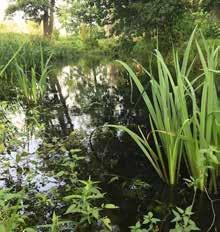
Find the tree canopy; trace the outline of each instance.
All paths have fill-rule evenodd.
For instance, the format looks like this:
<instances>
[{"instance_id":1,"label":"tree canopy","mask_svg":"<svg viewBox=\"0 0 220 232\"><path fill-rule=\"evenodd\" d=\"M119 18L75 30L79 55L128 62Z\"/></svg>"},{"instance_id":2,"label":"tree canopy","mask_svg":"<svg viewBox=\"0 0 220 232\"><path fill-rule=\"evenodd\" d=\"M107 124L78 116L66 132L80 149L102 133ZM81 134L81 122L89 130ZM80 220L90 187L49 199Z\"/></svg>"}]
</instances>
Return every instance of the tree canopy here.
<instances>
[{"instance_id":1,"label":"tree canopy","mask_svg":"<svg viewBox=\"0 0 220 232\"><path fill-rule=\"evenodd\" d=\"M97 24L101 26L106 25L113 25L115 33L124 32L130 35L136 35L141 34L144 32L150 32L156 28L163 31L169 29L175 21L186 9L186 5L184 0L137 0L133 1L127 0L97 0L93 1L85 0L84 1L72 0L71 3L71 7L68 6L70 16L70 23L73 23L72 19L77 18L79 22L83 22L91 24Z\"/></svg>"}]
</instances>

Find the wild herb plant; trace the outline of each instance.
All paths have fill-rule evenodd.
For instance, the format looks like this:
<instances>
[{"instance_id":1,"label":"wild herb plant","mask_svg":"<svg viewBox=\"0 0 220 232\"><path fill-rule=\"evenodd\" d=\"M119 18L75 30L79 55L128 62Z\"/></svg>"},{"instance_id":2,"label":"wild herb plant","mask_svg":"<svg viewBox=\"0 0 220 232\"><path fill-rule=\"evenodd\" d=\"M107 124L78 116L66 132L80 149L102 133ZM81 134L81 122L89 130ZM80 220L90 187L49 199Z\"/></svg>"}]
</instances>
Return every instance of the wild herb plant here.
<instances>
[{"instance_id":1,"label":"wild herb plant","mask_svg":"<svg viewBox=\"0 0 220 232\"><path fill-rule=\"evenodd\" d=\"M62 154L55 159L58 166L57 170L54 170L53 176L62 184L62 188L57 190L53 195L58 195L62 200L62 205L65 201L66 210L64 215L60 215L59 224L61 229L64 228L73 228L77 229L85 228L89 230L88 228L101 224L103 228L107 230L111 230L111 220L107 217L103 216L104 210L109 209L113 209L118 208L113 204L105 204L105 195L101 192L97 182L92 181L90 177L88 180L80 180L80 168L83 163L82 163L85 158L81 155L81 150L77 149L71 149L68 152L65 147L67 142L66 139L63 143L59 141L53 146L46 144L45 145L47 149L43 151L51 154L50 155L56 153ZM62 219L68 217L68 221ZM63 199L63 195L67 195Z\"/></svg>"},{"instance_id":2,"label":"wild herb plant","mask_svg":"<svg viewBox=\"0 0 220 232\"><path fill-rule=\"evenodd\" d=\"M59 217L54 213L53 212L52 223L51 228L51 232L59 232Z\"/></svg>"},{"instance_id":3,"label":"wild herb plant","mask_svg":"<svg viewBox=\"0 0 220 232\"><path fill-rule=\"evenodd\" d=\"M29 230L24 232L36 232L43 229L44 232L46 228L46 231L53 232L57 232L66 231L66 228L68 232L69 231L74 230L75 224L75 223L70 222L72 221L61 220L59 216L58 217L54 211L51 221L51 224L43 225L37 225L36 228L38 229L34 229L32 228Z\"/></svg>"},{"instance_id":4,"label":"wild herb plant","mask_svg":"<svg viewBox=\"0 0 220 232\"><path fill-rule=\"evenodd\" d=\"M202 191L208 184L210 178L210 186L216 190L217 186L216 181L218 174L220 138L219 108L220 104L220 99L217 92L216 77L218 73L218 56L219 48L213 45L208 45L204 38L203 41L204 50L196 40L198 56L202 66L202 73L198 76L192 76L192 69L195 64L195 59L190 63L190 53L195 36L195 30L191 36L181 62L177 51L173 52L175 74L173 74L166 64L164 59L158 50L156 50L157 70L157 76L145 70L147 75L150 79L151 89L151 98L146 92L144 87L141 82L129 66L123 62L117 61L123 65L130 75L141 94L148 110L151 128L151 132L147 135L139 128L140 135L123 126L109 125L126 131L139 146L158 174L166 183L173 185L177 184L183 155L190 175L199 180L198 186ZM153 139L154 143L155 149L149 144L149 137ZM200 92L202 95L200 99Z\"/></svg>"},{"instance_id":5,"label":"wild herb plant","mask_svg":"<svg viewBox=\"0 0 220 232\"><path fill-rule=\"evenodd\" d=\"M99 221L108 229L111 230L111 222L109 218L107 217L102 217L100 212L104 209L113 209L117 208L115 205L111 204L101 204L103 205L97 207L95 203L96 201L104 198L104 194L100 192L99 188L97 186L97 182L93 182L89 177L89 180L85 181L79 181L82 185L71 195L65 197L64 200L71 202L71 204L66 211L66 214L73 214L78 215L78 220L74 220L78 222L78 227L87 224L91 225Z\"/></svg>"},{"instance_id":6,"label":"wild herb plant","mask_svg":"<svg viewBox=\"0 0 220 232\"><path fill-rule=\"evenodd\" d=\"M177 208L172 210L173 215L173 219L169 222L172 224L175 223L175 227L174 228L169 230L169 232L185 232L196 231L200 231L196 224L192 219L191 217L194 213L192 211L194 201L191 205L184 210L178 207ZM129 227L131 228L131 232L157 232L161 231L160 225L161 221L160 219L154 217L153 213L149 212L148 214L144 216L144 218L143 222L137 222L136 225Z\"/></svg>"},{"instance_id":7,"label":"wild herb plant","mask_svg":"<svg viewBox=\"0 0 220 232\"><path fill-rule=\"evenodd\" d=\"M25 227L25 216L21 214L21 210L24 209L23 200L25 195L21 192L13 193L9 191L10 190L5 188L0 190L0 231L3 232L13 232L21 230Z\"/></svg>"},{"instance_id":8,"label":"wild herb plant","mask_svg":"<svg viewBox=\"0 0 220 232\"><path fill-rule=\"evenodd\" d=\"M144 216L144 220L141 224L140 220L139 222L137 222L135 226L131 226L130 229L131 227L131 232L155 232L159 231L159 229L158 224L160 223L160 219L154 217L153 213L151 212L148 213L148 214ZM146 228L143 228L144 227Z\"/></svg>"},{"instance_id":9,"label":"wild herb plant","mask_svg":"<svg viewBox=\"0 0 220 232\"><path fill-rule=\"evenodd\" d=\"M192 205L191 205L184 210L178 207L177 206L176 210L172 210L174 217L171 222L174 223L175 223L175 228L170 230L170 232L187 232L196 231L200 231L200 229L196 226L195 222L191 219L191 217L194 213L192 211Z\"/></svg>"}]
</instances>

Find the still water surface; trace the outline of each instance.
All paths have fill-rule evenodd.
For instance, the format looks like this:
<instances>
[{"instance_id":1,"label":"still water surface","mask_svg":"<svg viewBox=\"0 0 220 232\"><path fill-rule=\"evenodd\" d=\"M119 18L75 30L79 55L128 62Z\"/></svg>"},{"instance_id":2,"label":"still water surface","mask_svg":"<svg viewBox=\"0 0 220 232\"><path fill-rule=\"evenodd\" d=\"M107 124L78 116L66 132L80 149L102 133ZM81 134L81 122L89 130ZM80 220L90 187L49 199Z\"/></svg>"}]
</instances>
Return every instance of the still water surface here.
<instances>
[{"instance_id":1,"label":"still water surface","mask_svg":"<svg viewBox=\"0 0 220 232\"><path fill-rule=\"evenodd\" d=\"M102 126L106 124L119 124L128 125L134 128L138 124L147 132L148 122L143 103L140 96L135 90L130 88L129 78L112 62L105 64L92 64L83 60L77 64L65 65L56 65L51 74L45 101L39 111L37 123L30 123L29 117L21 104L15 110L6 112L8 120L12 122L18 132L18 136L21 142L20 148L1 155L0 186L8 186L12 183L31 186L41 192L48 192L53 188L58 188L62 185L50 173L49 161L38 155L38 151L45 139L39 132L43 130L48 137L55 137L62 140L74 131L78 134L78 143L85 153L88 166L85 175L101 182L101 186L110 202L118 205L120 209L112 211L109 215L115 226L115 231L129 231L128 227L134 224L141 216L149 211L154 211L159 218L164 218L163 231L168 231L169 224L165 221L170 217L168 209L175 206L186 207L192 203L193 193L183 185L172 190L160 182L149 164L141 152L127 135L120 131L113 132ZM212 221L213 214L210 203L205 195L198 193L194 211L194 219L202 230L206 232ZM216 217L216 231L220 230L220 201L214 201ZM21 158L17 156L22 151L25 155ZM215 200L220 196L212 196Z\"/></svg>"}]
</instances>

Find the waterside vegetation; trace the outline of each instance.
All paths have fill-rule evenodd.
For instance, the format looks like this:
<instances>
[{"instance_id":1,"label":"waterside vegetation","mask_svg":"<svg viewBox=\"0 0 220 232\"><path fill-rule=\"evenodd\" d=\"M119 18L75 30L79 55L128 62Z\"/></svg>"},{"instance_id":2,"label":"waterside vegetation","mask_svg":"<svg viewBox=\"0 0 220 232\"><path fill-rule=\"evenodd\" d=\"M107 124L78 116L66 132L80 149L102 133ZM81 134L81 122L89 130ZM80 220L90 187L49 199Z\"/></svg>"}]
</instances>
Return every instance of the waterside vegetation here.
<instances>
[{"instance_id":1,"label":"waterside vegetation","mask_svg":"<svg viewBox=\"0 0 220 232\"><path fill-rule=\"evenodd\" d=\"M177 183L183 159L188 169L189 175L198 180L198 187L202 190L208 188L217 191L217 183L219 164L219 104L220 100L217 92L218 61L218 57L219 47L214 45L208 45L206 40L203 37L202 45L200 45L196 39L197 53L190 63L189 59L195 32L193 32L183 56L182 63L180 63L180 59L177 51L173 51L174 72L170 70L160 52L156 50L157 73L152 73L146 70L147 75L150 79L151 93L147 93L144 88L139 79L129 66L123 62L119 61L126 69L140 92L146 105L151 127L151 131L147 135L139 128L140 136L127 128L122 126L115 126L124 130L129 134L142 150L147 158L150 162L159 176L167 183L173 185ZM198 76L193 76L192 69L199 63L201 66L201 70ZM156 150L150 145L149 140L152 136ZM204 46L203 50L201 46Z\"/></svg>"},{"instance_id":2,"label":"waterside vegetation","mask_svg":"<svg viewBox=\"0 0 220 232\"><path fill-rule=\"evenodd\" d=\"M220 209L219 205L220 175L220 98L219 77L220 73L219 60L220 40L219 1L159 0L118 1L114 0L103 1L47 0L11 0L5 12L9 22L0 24L0 228L0 232L139 232L158 232L219 231ZM10 23L10 17L20 11L29 23L16 26L14 32ZM27 26L19 32L18 28Z\"/></svg>"}]
</instances>

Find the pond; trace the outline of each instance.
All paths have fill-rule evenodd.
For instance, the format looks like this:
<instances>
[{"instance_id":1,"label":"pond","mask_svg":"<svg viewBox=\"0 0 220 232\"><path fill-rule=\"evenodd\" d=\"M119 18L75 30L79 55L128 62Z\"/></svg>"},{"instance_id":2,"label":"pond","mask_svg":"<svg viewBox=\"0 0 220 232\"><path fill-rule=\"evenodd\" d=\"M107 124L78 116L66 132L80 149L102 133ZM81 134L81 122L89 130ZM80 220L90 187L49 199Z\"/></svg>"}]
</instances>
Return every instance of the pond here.
<instances>
[{"instance_id":1,"label":"pond","mask_svg":"<svg viewBox=\"0 0 220 232\"><path fill-rule=\"evenodd\" d=\"M112 221L114 231L128 232L130 226L134 225L147 212L152 211L163 220L163 231L168 231L170 214L170 209L175 206L185 208L193 202L193 191L184 185L174 188L170 188L161 182L145 157L129 136L123 132L108 128L106 124L123 124L135 129L139 126L148 133L149 123L145 108L140 95L131 85L128 77L115 62L107 61L102 62L83 59L73 64L57 64L53 66L48 85L48 89L43 105L29 112L22 103L12 107L7 106L2 109L6 113L8 121L13 124L20 144L15 149L13 144L7 144L7 152L1 153L1 178L0 185L9 187L14 186L18 189L22 186L26 186L30 191L48 194L52 199L57 197L53 194L53 189L62 189L62 185L53 174L55 169L59 169L60 156L65 157L66 153L66 147L70 149L81 149L81 153L85 156L85 162L79 167L82 178L91 178L98 181L109 202L118 206L120 208L106 212ZM220 195L212 195L213 202L208 199L207 195L198 192L193 210L196 214L192 217L202 230L206 232L212 223L212 218L216 216L215 223L216 231L220 230L220 199ZM63 209L59 199L55 205L48 204L48 208L41 208L32 201L33 207L28 208L29 214L33 216L32 220L42 224L48 219L54 209ZM214 216L211 203L213 203L216 212ZM63 149L63 143L69 144Z\"/></svg>"}]
</instances>

